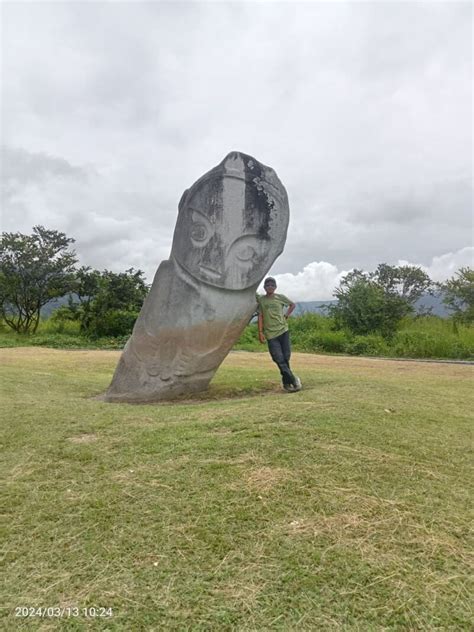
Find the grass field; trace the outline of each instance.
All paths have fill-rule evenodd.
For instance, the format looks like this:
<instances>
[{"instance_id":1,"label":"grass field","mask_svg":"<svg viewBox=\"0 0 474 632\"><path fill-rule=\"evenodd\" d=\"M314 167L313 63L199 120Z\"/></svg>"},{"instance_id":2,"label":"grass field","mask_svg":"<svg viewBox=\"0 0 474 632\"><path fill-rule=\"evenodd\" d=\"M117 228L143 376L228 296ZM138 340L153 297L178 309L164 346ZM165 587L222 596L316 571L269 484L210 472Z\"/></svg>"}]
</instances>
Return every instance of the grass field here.
<instances>
[{"instance_id":1,"label":"grass field","mask_svg":"<svg viewBox=\"0 0 474 632\"><path fill-rule=\"evenodd\" d=\"M306 387L300 393L287 394L279 389L276 369L266 354L232 352L217 374L208 393L168 405L111 405L93 399L107 387L120 353L112 351L65 351L28 347L0 350L5 494L4 581L1 602L5 630L361 630L471 630L472 515L469 488L472 477L472 366L294 354L293 364ZM63 608L62 618L15 617L15 606ZM113 617L100 619L81 609L95 607L112 608Z\"/></svg>"}]
</instances>

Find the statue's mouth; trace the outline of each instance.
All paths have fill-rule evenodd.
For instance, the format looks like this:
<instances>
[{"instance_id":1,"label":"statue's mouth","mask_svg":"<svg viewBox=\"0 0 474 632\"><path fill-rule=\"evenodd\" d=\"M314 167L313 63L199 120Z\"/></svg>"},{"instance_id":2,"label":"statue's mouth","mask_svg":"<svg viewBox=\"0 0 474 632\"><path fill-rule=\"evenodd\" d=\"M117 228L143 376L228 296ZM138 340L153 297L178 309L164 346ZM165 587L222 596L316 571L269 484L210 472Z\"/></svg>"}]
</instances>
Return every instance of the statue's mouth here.
<instances>
[{"instance_id":1,"label":"statue's mouth","mask_svg":"<svg viewBox=\"0 0 474 632\"><path fill-rule=\"evenodd\" d=\"M218 279L221 277L221 273L213 269L206 266L201 265L200 268L204 273L214 279Z\"/></svg>"}]
</instances>

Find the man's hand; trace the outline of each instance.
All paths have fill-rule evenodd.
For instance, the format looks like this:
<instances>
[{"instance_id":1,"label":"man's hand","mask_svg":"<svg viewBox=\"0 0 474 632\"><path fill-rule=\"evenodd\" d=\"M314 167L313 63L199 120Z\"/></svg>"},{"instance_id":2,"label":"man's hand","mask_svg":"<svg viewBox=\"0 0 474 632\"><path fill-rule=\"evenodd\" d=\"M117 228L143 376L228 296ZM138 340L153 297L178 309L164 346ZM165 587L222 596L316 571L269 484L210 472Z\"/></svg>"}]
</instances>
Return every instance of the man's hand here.
<instances>
[{"instance_id":1,"label":"man's hand","mask_svg":"<svg viewBox=\"0 0 474 632\"><path fill-rule=\"evenodd\" d=\"M259 332L259 339L260 343L264 344L266 340L264 335L262 335L264 334Z\"/></svg>"}]
</instances>

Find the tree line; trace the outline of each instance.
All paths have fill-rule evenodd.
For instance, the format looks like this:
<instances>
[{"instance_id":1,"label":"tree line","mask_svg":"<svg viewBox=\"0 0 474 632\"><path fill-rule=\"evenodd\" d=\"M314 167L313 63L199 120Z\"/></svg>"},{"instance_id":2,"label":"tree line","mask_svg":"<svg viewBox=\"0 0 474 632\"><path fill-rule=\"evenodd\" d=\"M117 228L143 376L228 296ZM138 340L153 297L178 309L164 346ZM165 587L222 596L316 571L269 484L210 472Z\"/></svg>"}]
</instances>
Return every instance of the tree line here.
<instances>
[{"instance_id":1,"label":"tree line","mask_svg":"<svg viewBox=\"0 0 474 632\"><path fill-rule=\"evenodd\" d=\"M78 260L72 246L75 240L56 230L49 230L39 225L34 227L31 235L3 232L0 242L0 314L4 322L15 332L25 334L36 332L41 316L41 308L54 299L69 296L68 303L55 311L52 318L79 321L81 333L91 337L129 335L148 290L142 271L131 268L121 273L96 270L86 266L77 267ZM455 322L473 323L474 319L474 270L469 267L461 268L444 283L434 283L421 268L414 266L393 266L383 263L372 272L355 269L343 277L334 294L338 302L329 308L336 329L346 329L359 336L376 332L387 338L393 335L402 319L415 312L415 303L424 294L442 290L443 301L451 311Z\"/></svg>"},{"instance_id":2,"label":"tree line","mask_svg":"<svg viewBox=\"0 0 474 632\"><path fill-rule=\"evenodd\" d=\"M53 318L79 321L81 333L94 337L126 335L130 333L148 291L142 271L131 268L121 273L115 273L107 270L99 271L86 266L77 267L78 260L71 246L75 240L56 230L48 230L41 226L35 226L31 235L3 232L0 243L0 314L6 324L14 331L22 334L35 333L40 322L41 310L46 304L55 299L68 296L68 304L61 307L53 313Z\"/></svg>"}]
</instances>

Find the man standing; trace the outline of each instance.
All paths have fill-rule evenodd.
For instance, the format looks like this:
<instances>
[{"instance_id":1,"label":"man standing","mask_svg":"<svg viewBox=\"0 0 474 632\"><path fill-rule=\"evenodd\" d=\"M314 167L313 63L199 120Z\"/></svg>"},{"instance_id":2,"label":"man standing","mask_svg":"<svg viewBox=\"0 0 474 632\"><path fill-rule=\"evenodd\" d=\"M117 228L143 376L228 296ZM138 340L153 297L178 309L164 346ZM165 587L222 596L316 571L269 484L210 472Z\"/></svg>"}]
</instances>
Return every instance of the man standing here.
<instances>
[{"instance_id":1,"label":"man standing","mask_svg":"<svg viewBox=\"0 0 474 632\"><path fill-rule=\"evenodd\" d=\"M289 392L299 391L302 387L300 379L292 373L289 364L291 353L291 348L287 320L295 308L295 304L283 295L274 293L277 286L274 278L268 277L264 283L265 295L261 296L257 295L258 309L258 323L259 339L262 344L267 340L269 352L274 362L278 365L282 378L283 388ZM288 307L285 314L284 307Z\"/></svg>"}]
</instances>

